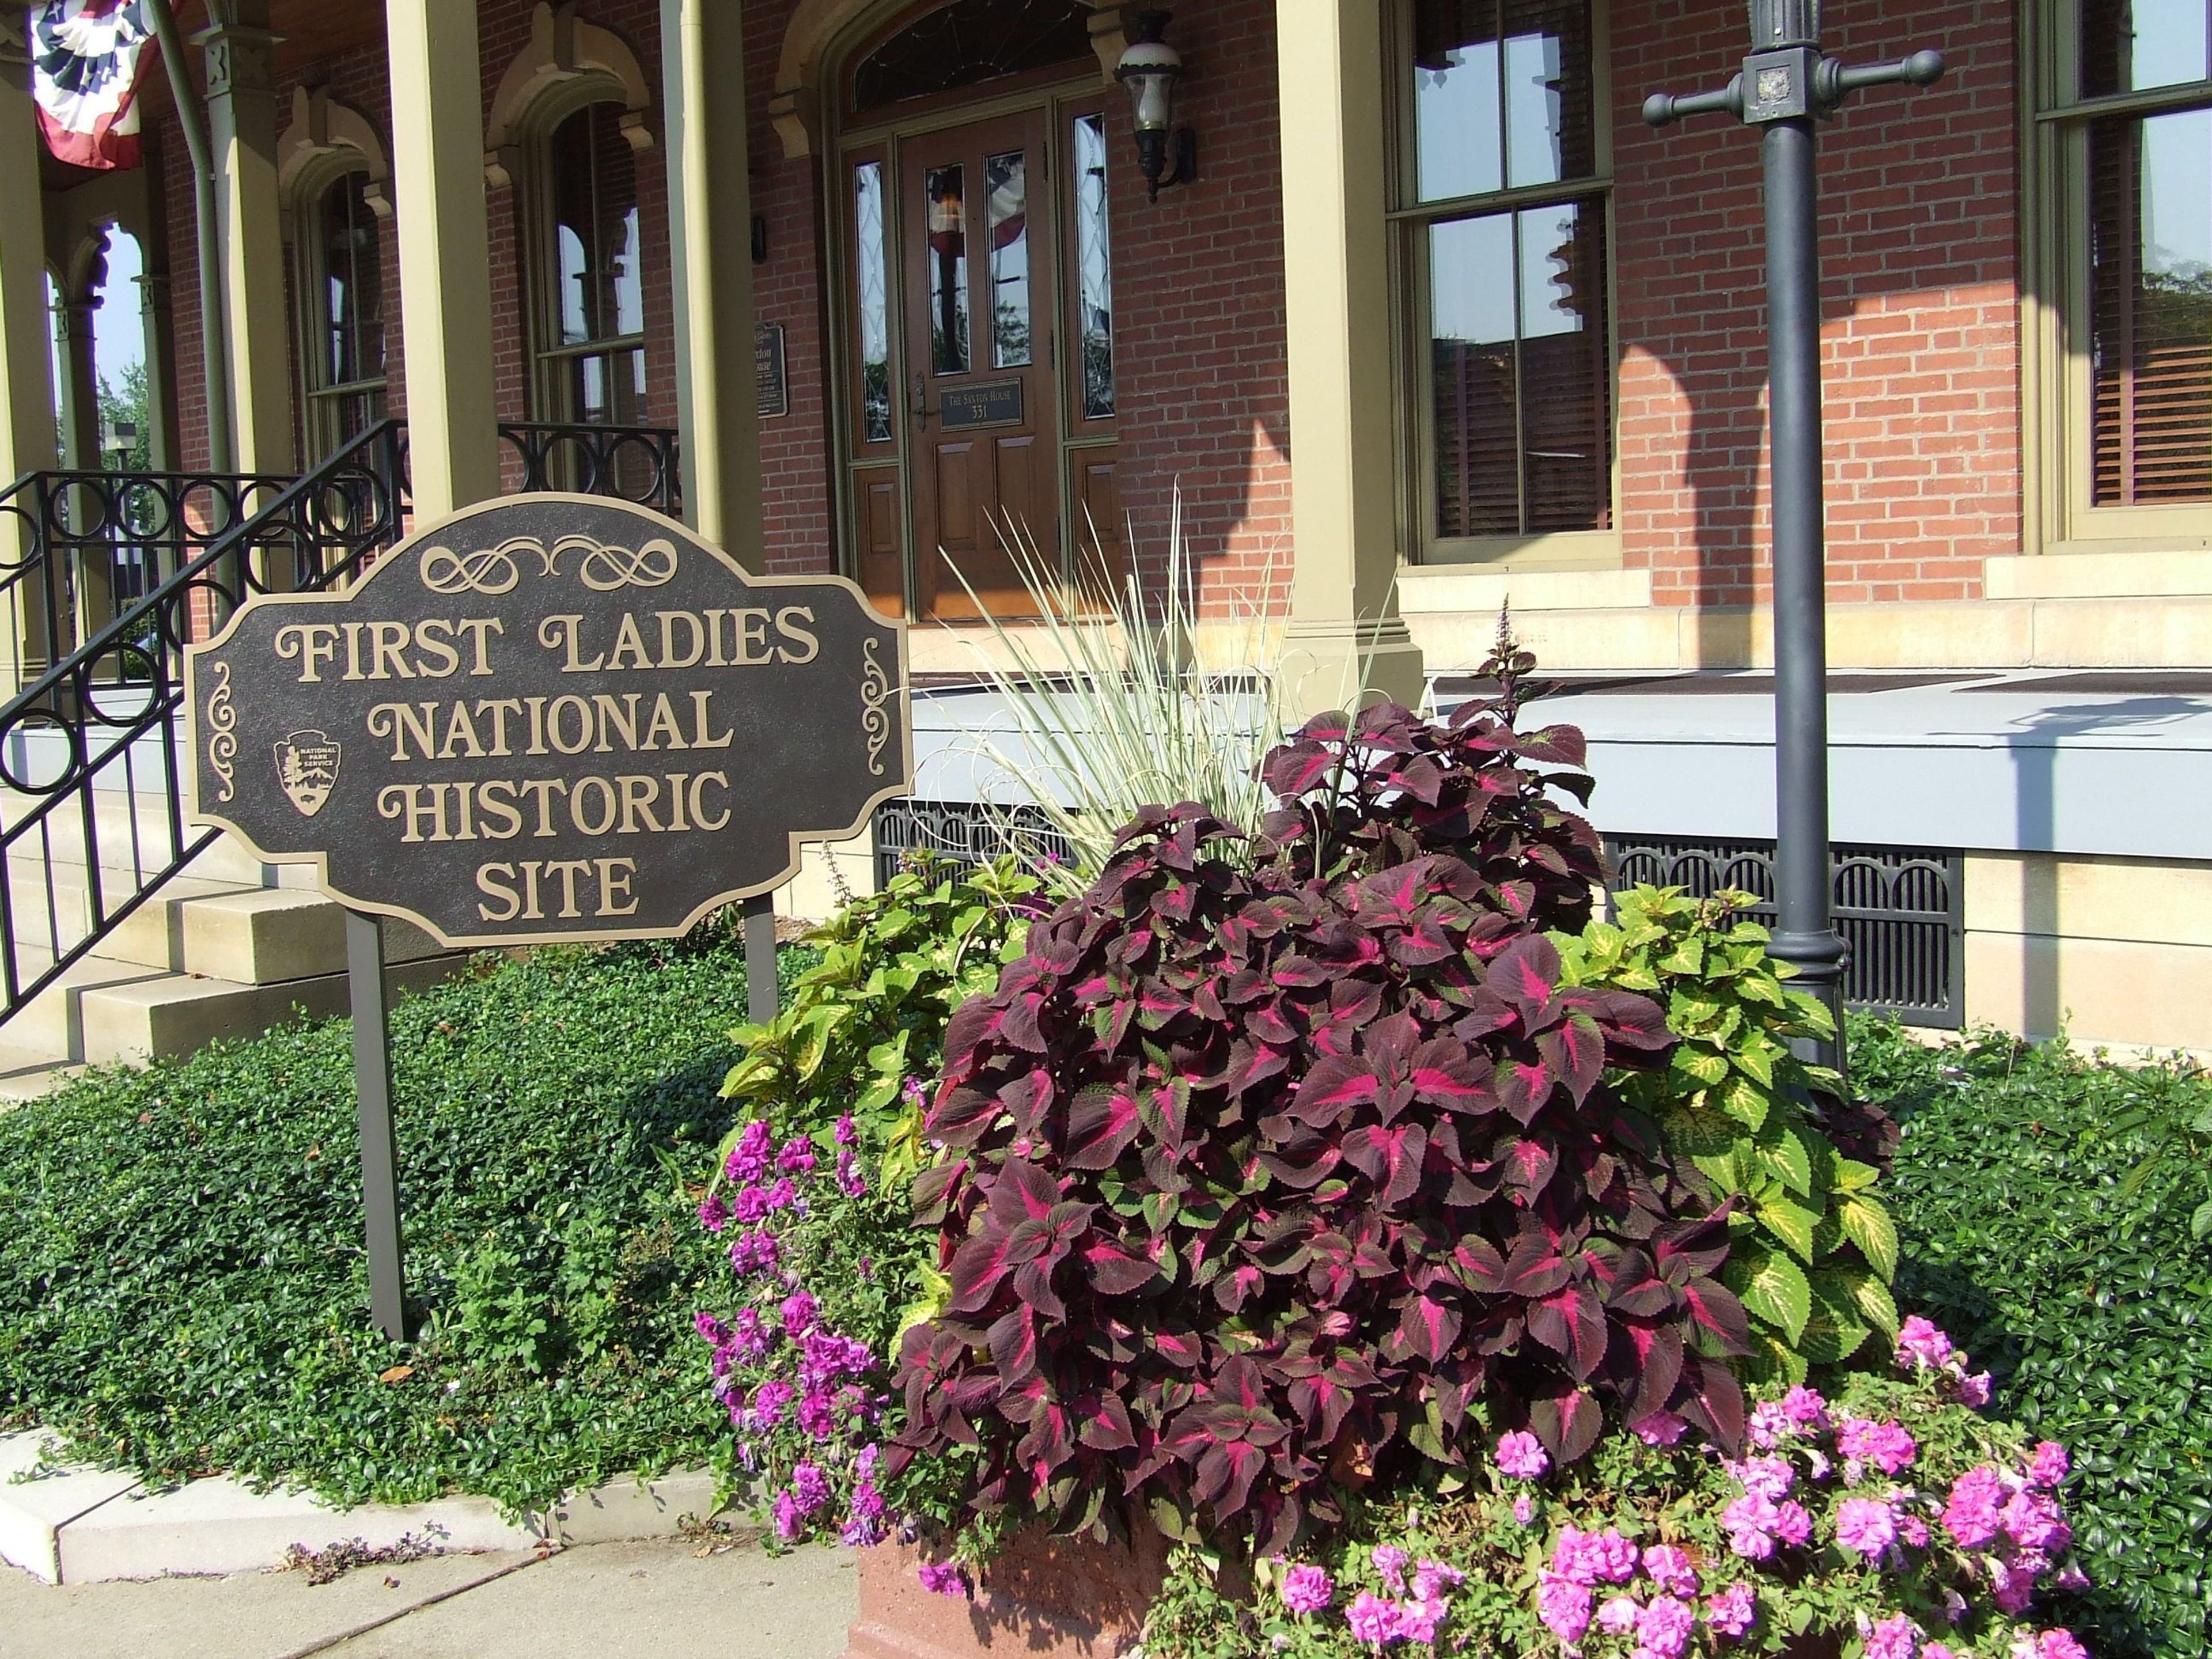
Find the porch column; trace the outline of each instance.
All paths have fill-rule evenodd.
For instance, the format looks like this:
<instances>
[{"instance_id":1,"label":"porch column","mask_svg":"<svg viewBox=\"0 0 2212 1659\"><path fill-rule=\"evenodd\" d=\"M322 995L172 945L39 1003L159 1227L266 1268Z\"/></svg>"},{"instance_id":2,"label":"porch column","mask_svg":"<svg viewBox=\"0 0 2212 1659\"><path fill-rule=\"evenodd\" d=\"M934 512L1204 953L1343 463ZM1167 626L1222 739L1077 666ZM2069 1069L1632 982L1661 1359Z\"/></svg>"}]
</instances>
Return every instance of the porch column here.
<instances>
[{"instance_id":1,"label":"porch column","mask_svg":"<svg viewBox=\"0 0 2212 1659\"><path fill-rule=\"evenodd\" d=\"M669 206L676 331L676 374L684 516L694 528L753 572L764 568L764 551L756 374L743 21L739 0L662 0L662 34L670 179Z\"/></svg>"},{"instance_id":2,"label":"porch column","mask_svg":"<svg viewBox=\"0 0 2212 1659\"><path fill-rule=\"evenodd\" d=\"M482 76L476 0L387 0L392 137L392 186L398 246L408 429L416 520L424 523L500 493L500 466L494 379L492 279L487 223Z\"/></svg>"},{"instance_id":3,"label":"porch column","mask_svg":"<svg viewBox=\"0 0 2212 1659\"><path fill-rule=\"evenodd\" d=\"M44 216L40 180L42 147L29 88L29 60L22 39L23 14L19 7L0 15L0 491L30 472L53 470L58 461L53 386L49 350ZM0 693L11 694L46 665L51 635L44 574L33 572L0 592ZM13 565L30 556L35 546L24 515L0 514L0 556Z\"/></svg>"},{"instance_id":4,"label":"porch column","mask_svg":"<svg viewBox=\"0 0 2212 1659\"><path fill-rule=\"evenodd\" d=\"M1277 0L1294 548L1291 613L1285 645L1293 713L1309 714L1346 702L1363 689L1417 707L1425 689L1421 658L1397 610L1397 481L1395 476L1390 292L1385 211L1384 11L1371 0Z\"/></svg>"},{"instance_id":5,"label":"porch column","mask_svg":"<svg viewBox=\"0 0 2212 1659\"><path fill-rule=\"evenodd\" d=\"M269 30L269 0L210 0L211 25L192 38L204 55L210 145L215 165L236 465L242 472L289 473L295 470L285 273L276 157L278 111L270 65L277 37Z\"/></svg>"}]
</instances>

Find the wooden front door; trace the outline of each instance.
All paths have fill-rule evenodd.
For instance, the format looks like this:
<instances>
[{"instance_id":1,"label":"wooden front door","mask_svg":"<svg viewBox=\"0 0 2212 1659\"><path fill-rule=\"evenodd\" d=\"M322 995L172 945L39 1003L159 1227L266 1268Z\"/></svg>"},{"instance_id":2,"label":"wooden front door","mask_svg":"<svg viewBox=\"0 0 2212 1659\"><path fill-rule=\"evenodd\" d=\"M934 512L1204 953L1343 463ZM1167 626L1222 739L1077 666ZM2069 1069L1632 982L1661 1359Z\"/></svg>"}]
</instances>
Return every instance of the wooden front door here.
<instances>
[{"instance_id":1,"label":"wooden front door","mask_svg":"<svg viewBox=\"0 0 2212 1659\"><path fill-rule=\"evenodd\" d=\"M981 608L1001 617L1034 614L1018 553L1025 547L1048 573L1061 569L1056 259L1045 111L996 118L906 140L900 147L902 301L916 603L923 617L975 618Z\"/></svg>"}]
</instances>

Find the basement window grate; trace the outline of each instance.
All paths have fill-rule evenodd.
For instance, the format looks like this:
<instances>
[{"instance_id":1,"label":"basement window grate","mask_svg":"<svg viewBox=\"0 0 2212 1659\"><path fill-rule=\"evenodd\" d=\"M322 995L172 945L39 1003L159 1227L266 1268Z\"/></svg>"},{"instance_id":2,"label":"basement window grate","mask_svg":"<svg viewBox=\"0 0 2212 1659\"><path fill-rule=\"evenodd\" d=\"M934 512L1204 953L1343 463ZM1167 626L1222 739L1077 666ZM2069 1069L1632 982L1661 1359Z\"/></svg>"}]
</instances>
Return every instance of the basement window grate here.
<instances>
[{"instance_id":1,"label":"basement window grate","mask_svg":"<svg viewBox=\"0 0 2212 1659\"><path fill-rule=\"evenodd\" d=\"M1043 812L1033 805L996 807L972 802L937 802L908 799L888 801L878 808L874 820L878 884L884 884L899 872L911 855L922 853L963 864L981 864L1018 849L1066 860L1073 849Z\"/></svg>"},{"instance_id":2,"label":"basement window grate","mask_svg":"<svg viewBox=\"0 0 2212 1659\"><path fill-rule=\"evenodd\" d=\"M1964 1026L1963 860L1957 850L1840 845L1832 848L1833 904L1838 929L1851 948L1843 982L1847 1006L1856 1010L1894 1016L1907 1025L1954 1030ZM1620 836L1605 838L1609 887L1614 891L1640 884L1680 887L1700 897L1727 887L1747 890L1760 900L1747 914L1765 927L1775 923L1773 842Z\"/></svg>"}]
</instances>

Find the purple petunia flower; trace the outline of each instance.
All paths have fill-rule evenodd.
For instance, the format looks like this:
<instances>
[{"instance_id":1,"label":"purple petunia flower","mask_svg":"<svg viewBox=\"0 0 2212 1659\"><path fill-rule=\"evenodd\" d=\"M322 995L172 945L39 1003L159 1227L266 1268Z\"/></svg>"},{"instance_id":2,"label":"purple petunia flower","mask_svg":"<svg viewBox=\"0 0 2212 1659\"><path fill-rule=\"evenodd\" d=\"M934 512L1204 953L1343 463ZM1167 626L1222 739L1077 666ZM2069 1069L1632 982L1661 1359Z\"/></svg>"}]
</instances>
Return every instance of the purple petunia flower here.
<instances>
[{"instance_id":1,"label":"purple petunia flower","mask_svg":"<svg viewBox=\"0 0 2212 1659\"><path fill-rule=\"evenodd\" d=\"M1879 1557L1897 1541L1896 1513L1887 1501L1875 1498L1856 1498L1845 1499L1838 1510L1836 1541L1841 1547L1870 1558Z\"/></svg>"},{"instance_id":2,"label":"purple petunia flower","mask_svg":"<svg viewBox=\"0 0 2212 1659\"><path fill-rule=\"evenodd\" d=\"M1285 1576L1280 1596L1286 1609L1296 1615L1308 1615L1326 1609L1334 1599L1334 1585L1328 1573L1318 1565L1303 1564L1291 1567Z\"/></svg>"},{"instance_id":3,"label":"purple petunia flower","mask_svg":"<svg viewBox=\"0 0 2212 1659\"><path fill-rule=\"evenodd\" d=\"M1360 1591L1347 1611L1346 1621L1355 1639L1379 1648L1399 1638L1399 1616L1395 1606L1368 1591Z\"/></svg>"},{"instance_id":4,"label":"purple petunia flower","mask_svg":"<svg viewBox=\"0 0 2212 1659\"><path fill-rule=\"evenodd\" d=\"M1739 1581L1725 1590L1709 1598L1705 1607L1708 1624L1716 1633L1733 1638L1746 1635L1755 1623L1757 1605L1754 1590L1748 1583Z\"/></svg>"},{"instance_id":5,"label":"purple petunia flower","mask_svg":"<svg viewBox=\"0 0 2212 1659\"><path fill-rule=\"evenodd\" d=\"M1532 1480L1541 1477L1550 1468L1550 1460L1541 1443L1534 1435L1525 1431L1514 1431L1501 1436L1496 1449L1496 1459L1500 1471L1510 1478Z\"/></svg>"},{"instance_id":6,"label":"purple petunia flower","mask_svg":"<svg viewBox=\"0 0 2212 1659\"><path fill-rule=\"evenodd\" d=\"M917 1577L923 1589L930 1593L951 1596L966 1596L969 1593L969 1582L964 1570L954 1563L926 1564L918 1569Z\"/></svg>"}]
</instances>

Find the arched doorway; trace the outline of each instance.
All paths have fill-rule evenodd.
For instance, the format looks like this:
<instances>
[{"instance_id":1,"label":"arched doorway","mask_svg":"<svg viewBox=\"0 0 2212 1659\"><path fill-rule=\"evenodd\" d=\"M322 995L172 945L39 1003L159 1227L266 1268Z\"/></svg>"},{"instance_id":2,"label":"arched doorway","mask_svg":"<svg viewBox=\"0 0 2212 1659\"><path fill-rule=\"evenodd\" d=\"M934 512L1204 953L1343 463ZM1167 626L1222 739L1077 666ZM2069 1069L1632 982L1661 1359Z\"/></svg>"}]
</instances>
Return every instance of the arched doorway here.
<instances>
[{"instance_id":1,"label":"arched doorway","mask_svg":"<svg viewBox=\"0 0 2212 1659\"><path fill-rule=\"evenodd\" d=\"M1109 97L1091 44L1090 6L1071 0L938 0L856 39L838 61L829 171L839 359L838 447L849 568L883 611L953 621L1031 611L1022 563L1030 555L1051 575L1117 572L1122 559L1112 336L1111 234L1107 187Z\"/></svg>"}]
</instances>

